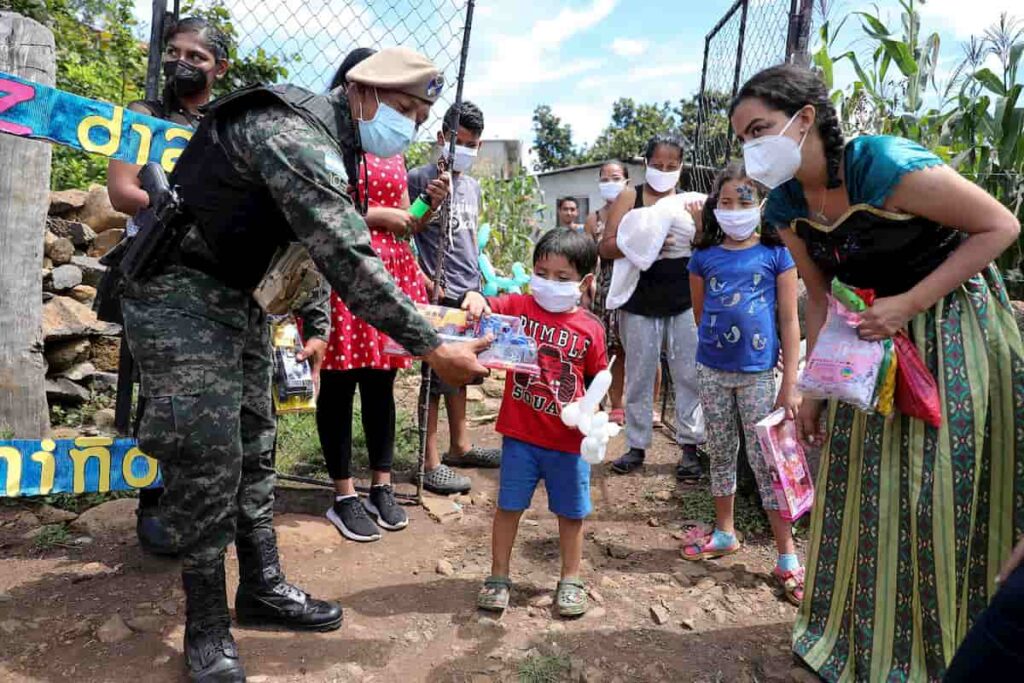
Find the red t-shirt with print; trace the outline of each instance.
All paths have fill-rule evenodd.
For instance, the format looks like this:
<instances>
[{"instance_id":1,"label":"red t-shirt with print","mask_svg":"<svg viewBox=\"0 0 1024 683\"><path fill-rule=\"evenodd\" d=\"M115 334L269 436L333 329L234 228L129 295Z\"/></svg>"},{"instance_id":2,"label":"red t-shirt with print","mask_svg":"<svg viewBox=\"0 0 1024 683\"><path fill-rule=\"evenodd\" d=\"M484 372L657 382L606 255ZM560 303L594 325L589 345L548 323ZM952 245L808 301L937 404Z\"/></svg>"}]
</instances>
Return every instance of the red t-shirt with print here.
<instances>
[{"instance_id":1,"label":"red t-shirt with print","mask_svg":"<svg viewBox=\"0 0 1024 683\"><path fill-rule=\"evenodd\" d=\"M501 434L542 448L578 454L583 436L577 429L565 426L560 419L561 408L584 395L587 382L607 365L604 330L599 318L580 307L569 313L552 313L539 306L531 295L512 294L487 299L493 313L520 317L524 332L536 342L541 375L537 376L508 372L504 397L495 429Z\"/></svg>"}]
</instances>

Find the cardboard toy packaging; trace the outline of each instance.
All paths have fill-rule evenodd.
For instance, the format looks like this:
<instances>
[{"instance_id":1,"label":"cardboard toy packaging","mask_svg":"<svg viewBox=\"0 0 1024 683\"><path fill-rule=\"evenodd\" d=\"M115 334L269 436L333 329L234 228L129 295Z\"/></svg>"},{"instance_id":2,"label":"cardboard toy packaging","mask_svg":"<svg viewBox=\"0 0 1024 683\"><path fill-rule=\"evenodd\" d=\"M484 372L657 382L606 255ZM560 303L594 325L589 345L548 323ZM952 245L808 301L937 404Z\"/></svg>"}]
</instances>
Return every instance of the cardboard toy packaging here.
<instances>
[{"instance_id":1,"label":"cardboard toy packaging","mask_svg":"<svg viewBox=\"0 0 1024 683\"><path fill-rule=\"evenodd\" d=\"M788 521L795 521L812 507L814 499L814 489L804 451L797 438L795 421L786 419L784 409L778 409L756 425L756 430L762 453L768 466L772 480L773 490L779 503L779 511L782 518Z\"/></svg>"},{"instance_id":2,"label":"cardboard toy packaging","mask_svg":"<svg viewBox=\"0 0 1024 683\"><path fill-rule=\"evenodd\" d=\"M470 341L491 334L494 339L492 345L477 357L484 367L534 375L541 374L537 359L537 348L534 340L522 332L522 322L518 317L493 314L487 315L475 322L470 322L467 312L459 309L430 304L417 304L418 310L431 324L443 341L448 342ZM406 356L410 355L402 346L389 338L384 347L384 354Z\"/></svg>"}]
</instances>

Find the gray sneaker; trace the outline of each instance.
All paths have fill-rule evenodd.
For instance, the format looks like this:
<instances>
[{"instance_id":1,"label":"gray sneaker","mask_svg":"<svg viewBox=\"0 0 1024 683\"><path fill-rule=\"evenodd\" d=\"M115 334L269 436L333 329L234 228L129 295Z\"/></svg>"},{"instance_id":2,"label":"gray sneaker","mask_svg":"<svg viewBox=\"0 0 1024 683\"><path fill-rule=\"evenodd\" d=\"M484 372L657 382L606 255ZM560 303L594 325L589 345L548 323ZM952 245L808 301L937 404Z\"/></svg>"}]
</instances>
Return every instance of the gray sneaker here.
<instances>
[{"instance_id":1,"label":"gray sneaker","mask_svg":"<svg viewBox=\"0 0 1024 683\"><path fill-rule=\"evenodd\" d=\"M446 465L457 467L496 468L500 467L501 461L501 449L495 448L481 448L474 445L471 449L461 456L455 455L450 452L444 454L442 462Z\"/></svg>"},{"instance_id":2,"label":"gray sneaker","mask_svg":"<svg viewBox=\"0 0 1024 683\"><path fill-rule=\"evenodd\" d=\"M435 469L424 474L423 485L426 490L439 495L460 494L467 493L471 488L471 481L468 477L458 474L446 465L442 464Z\"/></svg>"}]
</instances>

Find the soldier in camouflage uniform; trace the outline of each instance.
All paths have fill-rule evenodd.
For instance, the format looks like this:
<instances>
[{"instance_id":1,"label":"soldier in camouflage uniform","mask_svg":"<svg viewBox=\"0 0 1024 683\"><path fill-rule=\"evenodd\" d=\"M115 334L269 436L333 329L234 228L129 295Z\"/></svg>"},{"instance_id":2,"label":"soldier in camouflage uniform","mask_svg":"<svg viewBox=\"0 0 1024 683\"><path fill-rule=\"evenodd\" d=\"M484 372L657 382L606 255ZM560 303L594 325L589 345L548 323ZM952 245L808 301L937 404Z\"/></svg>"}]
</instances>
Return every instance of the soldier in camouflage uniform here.
<instances>
[{"instance_id":1,"label":"soldier in camouflage uniform","mask_svg":"<svg viewBox=\"0 0 1024 683\"><path fill-rule=\"evenodd\" d=\"M459 386L487 374L475 357L487 344L441 344L434 331L399 290L372 249L368 229L347 192L361 150L387 157L403 151L440 92L442 78L428 59L402 47L379 51L350 72L350 85L320 97L290 86L248 89L220 98L212 105L173 173L193 227L156 276L127 283L123 304L126 335L141 372L141 392L149 400L139 434L140 448L160 461L166 485L161 514L181 554L186 604L185 652L192 681L245 681L230 627L223 565L226 546L236 542L241 576L235 602L237 620L247 623L274 624L294 629L331 630L341 625L342 611L338 604L317 600L284 580L272 525L274 474L272 459L275 431L270 392L272 366L267 316L250 296L279 247L296 240L305 246L321 273L353 312L426 360L445 381Z\"/></svg>"}]
</instances>

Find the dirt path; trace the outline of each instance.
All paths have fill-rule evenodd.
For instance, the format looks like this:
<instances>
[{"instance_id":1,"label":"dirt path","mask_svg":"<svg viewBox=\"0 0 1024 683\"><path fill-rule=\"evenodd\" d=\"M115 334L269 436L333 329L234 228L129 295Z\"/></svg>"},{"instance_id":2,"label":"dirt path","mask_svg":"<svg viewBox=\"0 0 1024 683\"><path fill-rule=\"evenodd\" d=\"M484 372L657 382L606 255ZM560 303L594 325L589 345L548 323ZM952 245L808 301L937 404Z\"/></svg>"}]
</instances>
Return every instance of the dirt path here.
<instances>
[{"instance_id":1,"label":"dirt path","mask_svg":"<svg viewBox=\"0 0 1024 683\"><path fill-rule=\"evenodd\" d=\"M594 592L591 613L574 622L554 618L550 604L558 569L557 526L540 491L524 520L514 559L514 606L498 621L474 610L475 594L489 567L489 524L496 492L497 471L471 472L476 486L460 517L441 524L430 519L422 508L410 509L411 527L374 544L360 545L343 540L323 517L281 514L276 523L288 578L318 596L340 599L346 610L345 626L335 633L314 635L235 629L251 683L295 681L444 681L480 683L491 681L802 681L787 647L795 610L778 598L767 577L774 556L765 538L750 542L741 553L715 564L692 565L679 559L680 496L704 496L703 490L678 491L672 476L676 452L661 436L643 474L607 479L608 498L595 486L595 514L589 519L584 568ZM143 556L134 537L133 500L107 502L75 524L89 529L44 550L27 537L38 524L17 507L0 507L0 680L16 683L32 681L185 681L181 651L183 604L176 564ZM233 551L229 551L229 585L232 593L237 574ZM477 441L496 445L496 437L485 427Z\"/></svg>"}]
</instances>

